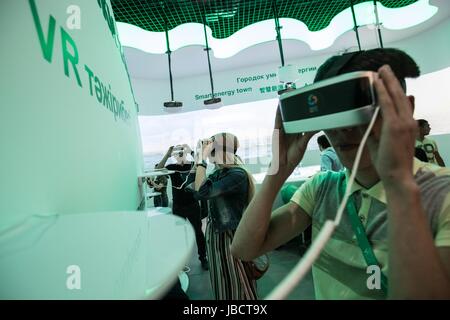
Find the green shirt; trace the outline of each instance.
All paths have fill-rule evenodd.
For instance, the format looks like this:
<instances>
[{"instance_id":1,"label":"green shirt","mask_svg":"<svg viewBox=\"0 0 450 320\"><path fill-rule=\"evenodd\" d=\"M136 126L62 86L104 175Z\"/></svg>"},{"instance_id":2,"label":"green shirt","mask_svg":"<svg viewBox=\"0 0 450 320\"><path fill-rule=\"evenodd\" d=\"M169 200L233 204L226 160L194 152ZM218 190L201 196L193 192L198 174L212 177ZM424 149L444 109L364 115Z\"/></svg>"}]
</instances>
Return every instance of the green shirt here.
<instances>
[{"instance_id":1,"label":"green shirt","mask_svg":"<svg viewBox=\"0 0 450 320\"><path fill-rule=\"evenodd\" d=\"M428 162L432 163L437 164L436 157L435 159L435 154L438 150L436 142L433 140L425 137L423 141L417 140L416 139L415 147L417 148L421 148L426 153L428 160Z\"/></svg>"},{"instance_id":2,"label":"green shirt","mask_svg":"<svg viewBox=\"0 0 450 320\"><path fill-rule=\"evenodd\" d=\"M313 271L316 299L385 299L383 290L371 289L367 288L367 279L371 274L366 273L367 266L357 242L347 214L344 212L341 222L324 248L319 257L313 266ZM426 214L434 239L436 246L450 246L450 169L435 166L415 159L414 164L414 175L422 196L422 205L426 210ZM355 181L351 189L359 216L365 228L370 243L384 274L388 274L387 212L385 191L380 181L369 189L364 188ZM312 237L315 238L326 220L334 220L340 201L337 181L344 175L347 180L350 172L346 170L344 173L334 172L325 172L319 173L301 186L294 195L291 200L302 208L312 219ZM415 247L411 246L412 252Z\"/></svg>"}]
</instances>

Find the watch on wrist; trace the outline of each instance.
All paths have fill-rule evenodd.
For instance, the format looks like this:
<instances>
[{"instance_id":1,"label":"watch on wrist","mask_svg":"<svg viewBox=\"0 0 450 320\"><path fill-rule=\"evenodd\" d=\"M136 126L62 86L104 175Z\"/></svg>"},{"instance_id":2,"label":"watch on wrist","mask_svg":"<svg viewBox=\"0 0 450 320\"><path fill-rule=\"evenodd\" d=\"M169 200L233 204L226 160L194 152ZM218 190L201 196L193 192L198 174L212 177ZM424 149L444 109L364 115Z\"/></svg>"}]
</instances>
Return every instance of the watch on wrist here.
<instances>
[{"instance_id":1,"label":"watch on wrist","mask_svg":"<svg viewBox=\"0 0 450 320\"><path fill-rule=\"evenodd\" d=\"M198 163L197 162L196 167L201 166L205 168L206 169L207 168L207 164L206 161L202 161Z\"/></svg>"}]
</instances>

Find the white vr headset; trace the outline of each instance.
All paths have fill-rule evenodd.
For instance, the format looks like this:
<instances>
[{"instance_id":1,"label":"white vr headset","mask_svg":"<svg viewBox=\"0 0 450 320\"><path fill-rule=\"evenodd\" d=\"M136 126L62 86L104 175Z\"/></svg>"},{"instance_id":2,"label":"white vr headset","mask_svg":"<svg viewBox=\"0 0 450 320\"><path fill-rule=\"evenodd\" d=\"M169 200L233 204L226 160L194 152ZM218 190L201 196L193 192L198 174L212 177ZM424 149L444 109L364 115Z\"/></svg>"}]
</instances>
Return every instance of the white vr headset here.
<instances>
[{"instance_id":1,"label":"white vr headset","mask_svg":"<svg viewBox=\"0 0 450 320\"><path fill-rule=\"evenodd\" d=\"M340 75L291 91L284 93L280 96L280 108L284 129L286 133L296 133L322 130L360 125L369 123L377 105L377 100L375 91L373 87L375 72L369 71L359 71Z\"/></svg>"}]
</instances>

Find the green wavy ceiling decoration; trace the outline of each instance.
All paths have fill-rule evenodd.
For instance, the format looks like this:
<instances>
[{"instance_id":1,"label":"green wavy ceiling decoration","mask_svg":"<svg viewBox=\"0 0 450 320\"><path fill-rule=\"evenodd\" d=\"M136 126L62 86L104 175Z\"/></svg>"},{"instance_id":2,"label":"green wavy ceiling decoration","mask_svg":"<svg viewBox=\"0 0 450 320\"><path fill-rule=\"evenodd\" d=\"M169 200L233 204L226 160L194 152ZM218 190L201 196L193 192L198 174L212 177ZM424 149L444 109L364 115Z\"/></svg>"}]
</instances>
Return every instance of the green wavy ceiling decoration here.
<instances>
[{"instance_id":1,"label":"green wavy ceiling decoration","mask_svg":"<svg viewBox=\"0 0 450 320\"><path fill-rule=\"evenodd\" d=\"M145 30L155 32L161 32L165 30L165 20L170 30L182 24L192 22L202 23L205 12L207 25L211 28L213 37L217 39L223 39L229 37L239 30L249 25L265 20L274 18L274 5L277 7L279 18L292 18L304 22L310 31L318 31L327 27L335 16L350 6L350 0L167 0L163 1L151 0L111 0L113 11L117 21L135 25ZM400 8L414 3L419 0L377 0L387 8ZM364 2L374 2L371 0L353 0L354 5Z\"/></svg>"}]
</instances>

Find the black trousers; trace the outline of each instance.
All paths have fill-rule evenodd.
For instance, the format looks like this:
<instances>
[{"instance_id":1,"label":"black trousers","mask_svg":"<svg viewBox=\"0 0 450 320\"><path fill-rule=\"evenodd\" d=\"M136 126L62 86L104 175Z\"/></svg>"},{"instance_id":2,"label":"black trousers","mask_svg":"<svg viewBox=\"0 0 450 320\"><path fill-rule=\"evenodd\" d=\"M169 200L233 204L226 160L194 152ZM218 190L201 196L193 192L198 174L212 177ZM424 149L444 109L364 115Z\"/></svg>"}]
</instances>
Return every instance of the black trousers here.
<instances>
[{"instance_id":1,"label":"black trousers","mask_svg":"<svg viewBox=\"0 0 450 320\"><path fill-rule=\"evenodd\" d=\"M189 298L186 293L182 290L181 284L179 280L180 279L177 279L175 284L170 290L162 299L163 300L189 300Z\"/></svg>"},{"instance_id":2,"label":"black trousers","mask_svg":"<svg viewBox=\"0 0 450 320\"><path fill-rule=\"evenodd\" d=\"M154 197L154 207L168 207L168 197L166 192L162 192L162 194Z\"/></svg>"},{"instance_id":3,"label":"black trousers","mask_svg":"<svg viewBox=\"0 0 450 320\"><path fill-rule=\"evenodd\" d=\"M193 227L194 228L199 258L202 262L202 260L206 259L206 243L205 236L202 230L201 213L201 209L197 201L195 203L185 206L173 205L173 214L174 214L183 218L187 218Z\"/></svg>"}]
</instances>

